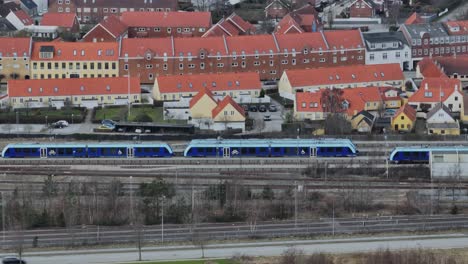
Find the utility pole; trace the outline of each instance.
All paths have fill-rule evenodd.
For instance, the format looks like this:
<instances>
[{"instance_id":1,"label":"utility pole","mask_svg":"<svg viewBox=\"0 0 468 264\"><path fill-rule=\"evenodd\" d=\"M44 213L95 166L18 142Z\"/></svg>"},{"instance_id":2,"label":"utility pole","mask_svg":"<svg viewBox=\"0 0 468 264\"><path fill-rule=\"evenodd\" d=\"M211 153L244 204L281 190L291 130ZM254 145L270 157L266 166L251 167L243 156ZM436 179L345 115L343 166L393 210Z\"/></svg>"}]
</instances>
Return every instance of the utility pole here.
<instances>
[{"instance_id":1,"label":"utility pole","mask_svg":"<svg viewBox=\"0 0 468 264\"><path fill-rule=\"evenodd\" d=\"M295 211L294 210L295 224L295 228L297 228L297 193L298 189L297 182L296 180L294 183L294 193L295 205L294 209Z\"/></svg>"},{"instance_id":2,"label":"utility pole","mask_svg":"<svg viewBox=\"0 0 468 264\"><path fill-rule=\"evenodd\" d=\"M164 196L162 196L161 213L162 211L161 220L161 243L164 243L164 201L166 197Z\"/></svg>"},{"instance_id":3,"label":"utility pole","mask_svg":"<svg viewBox=\"0 0 468 264\"><path fill-rule=\"evenodd\" d=\"M335 200L333 200L332 205L332 236L336 235L335 234Z\"/></svg>"},{"instance_id":4,"label":"utility pole","mask_svg":"<svg viewBox=\"0 0 468 264\"><path fill-rule=\"evenodd\" d=\"M131 214L130 219L130 223L133 227L134 223L134 218L133 201L133 177L131 176L129 176L130 182L130 213Z\"/></svg>"},{"instance_id":5,"label":"utility pole","mask_svg":"<svg viewBox=\"0 0 468 264\"><path fill-rule=\"evenodd\" d=\"M5 201L4 192L1 192L2 206L2 248L6 248L5 241L5 218L6 220L5 213Z\"/></svg>"}]
</instances>

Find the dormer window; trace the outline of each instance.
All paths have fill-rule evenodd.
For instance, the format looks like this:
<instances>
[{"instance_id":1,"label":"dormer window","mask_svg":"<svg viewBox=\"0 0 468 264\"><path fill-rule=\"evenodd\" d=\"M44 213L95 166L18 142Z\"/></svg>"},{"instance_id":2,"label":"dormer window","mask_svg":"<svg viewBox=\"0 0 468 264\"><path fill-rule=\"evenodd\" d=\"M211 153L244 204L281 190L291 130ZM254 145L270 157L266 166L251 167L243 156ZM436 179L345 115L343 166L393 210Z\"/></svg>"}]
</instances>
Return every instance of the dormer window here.
<instances>
[{"instance_id":1,"label":"dormer window","mask_svg":"<svg viewBox=\"0 0 468 264\"><path fill-rule=\"evenodd\" d=\"M147 53L146 56L146 57L147 60L151 60L151 56L152 58L151 53Z\"/></svg>"},{"instance_id":2,"label":"dormer window","mask_svg":"<svg viewBox=\"0 0 468 264\"><path fill-rule=\"evenodd\" d=\"M216 87L216 82L212 82L212 87Z\"/></svg>"},{"instance_id":3,"label":"dormer window","mask_svg":"<svg viewBox=\"0 0 468 264\"><path fill-rule=\"evenodd\" d=\"M106 88L107 91L110 91L111 89L109 85L107 85Z\"/></svg>"},{"instance_id":4,"label":"dormer window","mask_svg":"<svg viewBox=\"0 0 468 264\"><path fill-rule=\"evenodd\" d=\"M84 86L81 86L80 89L80 91L84 91L85 90Z\"/></svg>"},{"instance_id":5,"label":"dormer window","mask_svg":"<svg viewBox=\"0 0 468 264\"><path fill-rule=\"evenodd\" d=\"M102 50L99 49L98 52L98 56L102 56Z\"/></svg>"},{"instance_id":6,"label":"dormer window","mask_svg":"<svg viewBox=\"0 0 468 264\"><path fill-rule=\"evenodd\" d=\"M41 93L43 92L43 88L41 86L39 89L40 94Z\"/></svg>"},{"instance_id":7,"label":"dormer window","mask_svg":"<svg viewBox=\"0 0 468 264\"><path fill-rule=\"evenodd\" d=\"M54 92L57 93L58 91L58 87L54 87Z\"/></svg>"},{"instance_id":8,"label":"dormer window","mask_svg":"<svg viewBox=\"0 0 468 264\"><path fill-rule=\"evenodd\" d=\"M236 85L236 86L240 86L240 82L239 81L235 81Z\"/></svg>"},{"instance_id":9,"label":"dormer window","mask_svg":"<svg viewBox=\"0 0 468 264\"><path fill-rule=\"evenodd\" d=\"M73 50L73 55L76 56L77 54L77 50Z\"/></svg>"},{"instance_id":10,"label":"dormer window","mask_svg":"<svg viewBox=\"0 0 468 264\"><path fill-rule=\"evenodd\" d=\"M85 50L81 50L81 56L85 56Z\"/></svg>"},{"instance_id":11,"label":"dormer window","mask_svg":"<svg viewBox=\"0 0 468 264\"><path fill-rule=\"evenodd\" d=\"M54 54L54 47L52 46L41 46L40 51L39 57L42 59L52 59Z\"/></svg>"},{"instance_id":12,"label":"dormer window","mask_svg":"<svg viewBox=\"0 0 468 264\"><path fill-rule=\"evenodd\" d=\"M32 93L32 88L28 88L28 93Z\"/></svg>"}]
</instances>

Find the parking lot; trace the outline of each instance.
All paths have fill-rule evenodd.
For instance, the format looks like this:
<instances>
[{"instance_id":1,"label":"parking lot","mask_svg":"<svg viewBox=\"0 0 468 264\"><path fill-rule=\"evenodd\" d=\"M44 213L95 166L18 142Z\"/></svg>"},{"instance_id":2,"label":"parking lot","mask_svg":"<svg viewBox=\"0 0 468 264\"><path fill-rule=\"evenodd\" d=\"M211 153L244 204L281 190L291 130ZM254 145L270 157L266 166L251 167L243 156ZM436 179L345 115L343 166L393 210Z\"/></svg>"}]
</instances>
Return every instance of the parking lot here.
<instances>
[{"instance_id":1,"label":"parking lot","mask_svg":"<svg viewBox=\"0 0 468 264\"><path fill-rule=\"evenodd\" d=\"M254 120L253 129L246 133L270 132L274 132L281 131L281 126L283 122L283 118L282 113L283 113L283 109L282 105L273 100L272 101L271 105L275 105L277 110L274 112L268 111L268 105L265 105L267 109L265 112L256 111L258 112L248 111L248 117ZM270 118L264 118L268 116Z\"/></svg>"}]
</instances>

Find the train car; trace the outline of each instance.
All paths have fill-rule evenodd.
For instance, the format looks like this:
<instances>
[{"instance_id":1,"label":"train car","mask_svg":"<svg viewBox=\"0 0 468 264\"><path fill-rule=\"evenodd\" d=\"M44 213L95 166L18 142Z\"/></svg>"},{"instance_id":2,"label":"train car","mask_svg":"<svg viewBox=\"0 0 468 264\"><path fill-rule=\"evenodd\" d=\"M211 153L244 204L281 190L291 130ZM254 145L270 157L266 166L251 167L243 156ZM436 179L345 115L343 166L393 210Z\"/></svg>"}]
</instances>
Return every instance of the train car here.
<instances>
[{"instance_id":1,"label":"train car","mask_svg":"<svg viewBox=\"0 0 468 264\"><path fill-rule=\"evenodd\" d=\"M468 153L468 147L459 146L447 147L441 147L419 146L413 146L411 147L397 147L390 153L389 160L390 162L398 164L399 163L429 163L430 153L445 152L458 152L463 153L461 152Z\"/></svg>"},{"instance_id":2,"label":"train car","mask_svg":"<svg viewBox=\"0 0 468 264\"><path fill-rule=\"evenodd\" d=\"M77 143L30 143L28 144L21 143L17 144L10 144L5 147L2 152L2 157L5 158L106 158L126 158L161 157L169 157L173 156L173 152L170 146L165 143L141 143L136 144L132 143L93 143L89 144Z\"/></svg>"},{"instance_id":3,"label":"train car","mask_svg":"<svg viewBox=\"0 0 468 264\"><path fill-rule=\"evenodd\" d=\"M276 157L312 157L316 156L321 157L343 157L356 156L358 152L355 146L350 140L344 139L258 139L230 140L205 139L201 140L192 140L183 153L185 157Z\"/></svg>"}]
</instances>

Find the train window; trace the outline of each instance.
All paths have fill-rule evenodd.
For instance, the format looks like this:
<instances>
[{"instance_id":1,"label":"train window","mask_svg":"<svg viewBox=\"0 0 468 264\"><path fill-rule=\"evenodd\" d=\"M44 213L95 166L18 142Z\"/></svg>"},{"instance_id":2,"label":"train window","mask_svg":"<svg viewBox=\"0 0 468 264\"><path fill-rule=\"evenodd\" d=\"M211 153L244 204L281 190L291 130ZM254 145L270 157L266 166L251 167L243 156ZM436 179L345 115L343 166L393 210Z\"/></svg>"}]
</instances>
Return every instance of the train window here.
<instances>
[{"instance_id":1,"label":"train window","mask_svg":"<svg viewBox=\"0 0 468 264\"><path fill-rule=\"evenodd\" d=\"M255 154L256 153L256 149L254 148L248 148L248 153L251 154Z\"/></svg>"},{"instance_id":2,"label":"train window","mask_svg":"<svg viewBox=\"0 0 468 264\"><path fill-rule=\"evenodd\" d=\"M89 152L92 153L96 154L97 152L97 148L91 148L90 147Z\"/></svg>"},{"instance_id":3,"label":"train window","mask_svg":"<svg viewBox=\"0 0 468 264\"><path fill-rule=\"evenodd\" d=\"M72 154L73 153L73 149L69 148L66 148L65 151L66 154Z\"/></svg>"},{"instance_id":4,"label":"train window","mask_svg":"<svg viewBox=\"0 0 468 264\"><path fill-rule=\"evenodd\" d=\"M403 152L403 156L406 157L410 157L410 153L408 152Z\"/></svg>"},{"instance_id":5,"label":"train window","mask_svg":"<svg viewBox=\"0 0 468 264\"><path fill-rule=\"evenodd\" d=\"M260 152L266 152L267 150L267 148L263 147L261 147L260 150Z\"/></svg>"},{"instance_id":6,"label":"train window","mask_svg":"<svg viewBox=\"0 0 468 264\"><path fill-rule=\"evenodd\" d=\"M276 152L280 152L281 150L281 148L277 147L273 148L273 151Z\"/></svg>"},{"instance_id":7,"label":"train window","mask_svg":"<svg viewBox=\"0 0 468 264\"><path fill-rule=\"evenodd\" d=\"M335 148L335 151L338 152L342 152L343 150L343 148L342 147L339 147Z\"/></svg>"},{"instance_id":8,"label":"train window","mask_svg":"<svg viewBox=\"0 0 468 264\"><path fill-rule=\"evenodd\" d=\"M151 152L151 149L149 148L145 148L144 147L143 152L148 152L146 153ZM154 152L154 149L153 150Z\"/></svg>"},{"instance_id":9,"label":"train window","mask_svg":"<svg viewBox=\"0 0 468 264\"><path fill-rule=\"evenodd\" d=\"M65 149L61 148L58 148L57 151L58 155L62 155L65 154Z\"/></svg>"}]
</instances>

